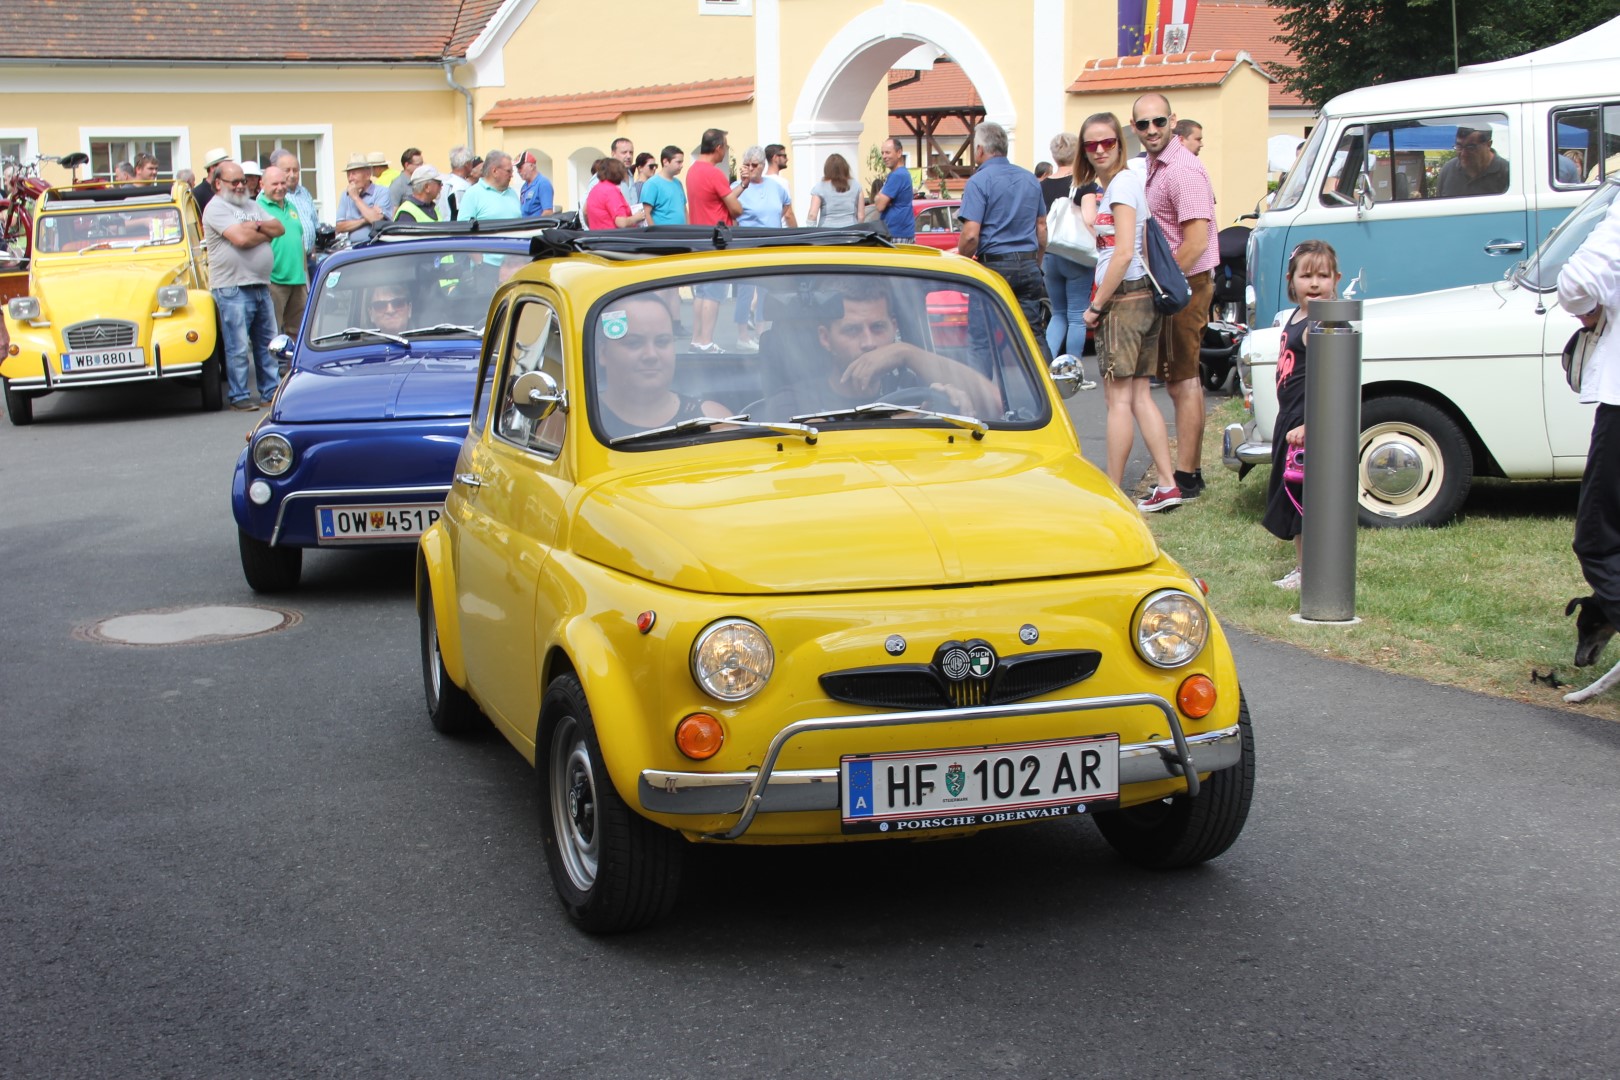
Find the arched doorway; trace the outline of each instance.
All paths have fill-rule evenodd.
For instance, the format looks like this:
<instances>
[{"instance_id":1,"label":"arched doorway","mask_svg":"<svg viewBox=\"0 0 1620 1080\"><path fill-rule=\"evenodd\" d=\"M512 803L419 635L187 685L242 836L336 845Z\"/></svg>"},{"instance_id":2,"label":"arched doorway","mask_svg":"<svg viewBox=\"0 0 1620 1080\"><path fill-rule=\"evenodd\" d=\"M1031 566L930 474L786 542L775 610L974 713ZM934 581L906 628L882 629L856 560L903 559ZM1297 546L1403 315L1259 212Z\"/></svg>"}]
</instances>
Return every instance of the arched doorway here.
<instances>
[{"instance_id":1,"label":"arched doorway","mask_svg":"<svg viewBox=\"0 0 1620 1080\"><path fill-rule=\"evenodd\" d=\"M800 205L808 204L810 188L820 176L821 164L830 153L840 153L856 168L863 161L862 138L874 143L888 134L863 133L862 115L872 95L897 61L920 46L930 46L952 57L981 94L987 119L1002 124L1013 141L1018 121L1010 91L990 53L964 24L926 3L891 2L858 15L833 36L812 66L796 103L788 131L793 158L807 165L794 171L794 201Z\"/></svg>"},{"instance_id":2,"label":"arched doorway","mask_svg":"<svg viewBox=\"0 0 1620 1080\"><path fill-rule=\"evenodd\" d=\"M609 153L605 150L592 146L576 149L567 160L566 188L568 200L564 205L580 211L584 210L584 201L592 180L592 165ZM562 203L563 185L558 183L558 178L553 177L554 188L557 192L558 201Z\"/></svg>"}]
</instances>

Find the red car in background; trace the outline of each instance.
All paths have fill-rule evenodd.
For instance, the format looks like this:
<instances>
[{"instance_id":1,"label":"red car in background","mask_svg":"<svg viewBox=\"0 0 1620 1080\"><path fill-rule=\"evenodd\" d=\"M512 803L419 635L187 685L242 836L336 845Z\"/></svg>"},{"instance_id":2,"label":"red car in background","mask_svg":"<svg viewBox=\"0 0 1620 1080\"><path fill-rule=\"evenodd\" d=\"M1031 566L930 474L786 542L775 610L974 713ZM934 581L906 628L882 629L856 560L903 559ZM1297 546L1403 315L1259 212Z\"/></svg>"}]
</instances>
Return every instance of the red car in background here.
<instances>
[{"instance_id":1,"label":"red car in background","mask_svg":"<svg viewBox=\"0 0 1620 1080\"><path fill-rule=\"evenodd\" d=\"M961 199L916 199L913 203L916 229L915 242L922 245L953 251L960 242L960 223L957 215Z\"/></svg>"}]
</instances>

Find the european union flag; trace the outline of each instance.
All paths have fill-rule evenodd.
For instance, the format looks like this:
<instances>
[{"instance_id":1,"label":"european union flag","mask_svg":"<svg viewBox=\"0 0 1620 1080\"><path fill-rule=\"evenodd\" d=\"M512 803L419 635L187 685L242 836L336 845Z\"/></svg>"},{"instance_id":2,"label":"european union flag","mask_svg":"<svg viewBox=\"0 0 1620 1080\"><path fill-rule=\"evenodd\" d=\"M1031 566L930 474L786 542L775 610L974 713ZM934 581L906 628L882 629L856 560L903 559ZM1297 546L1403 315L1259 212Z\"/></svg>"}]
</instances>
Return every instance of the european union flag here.
<instances>
[{"instance_id":1,"label":"european union flag","mask_svg":"<svg viewBox=\"0 0 1620 1080\"><path fill-rule=\"evenodd\" d=\"M868 817L874 813L873 792L873 766L871 760L861 760L850 763L847 770L848 782L848 817Z\"/></svg>"},{"instance_id":2,"label":"european union flag","mask_svg":"<svg viewBox=\"0 0 1620 1080\"><path fill-rule=\"evenodd\" d=\"M321 534L323 538L331 538L335 536L333 517L333 511L324 508L320 513Z\"/></svg>"}]
</instances>

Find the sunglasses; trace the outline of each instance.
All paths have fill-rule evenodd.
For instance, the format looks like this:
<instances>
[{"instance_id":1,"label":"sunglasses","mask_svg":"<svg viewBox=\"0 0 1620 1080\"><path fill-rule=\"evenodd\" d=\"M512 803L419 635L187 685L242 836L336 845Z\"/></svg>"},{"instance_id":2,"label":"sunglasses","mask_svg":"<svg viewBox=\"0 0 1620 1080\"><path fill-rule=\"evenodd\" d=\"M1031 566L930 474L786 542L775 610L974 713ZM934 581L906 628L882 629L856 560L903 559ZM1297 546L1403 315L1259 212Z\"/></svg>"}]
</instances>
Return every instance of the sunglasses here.
<instances>
[{"instance_id":1,"label":"sunglasses","mask_svg":"<svg viewBox=\"0 0 1620 1080\"><path fill-rule=\"evenodd\" d=\"M1082 146L1085 152L1090 153L1111 151L1118 143L1118 138L1110 137L1098 140L1082 142Z\"/></svg>"},{"instance_id":2,"label":"sunglasses","mask_svg":"<svg viewBox=\"0 0 1620 1080\"><path fill-rule=\"evenodd\" d=\"M1145 132L1149 130L1150 126L1161 129L1167 126L1169 122L1169 116L1159 116L1151 118L1138 120L1134 122L1135 129L1140 132Z\"/></svg>"},{"instance_id":3,"label":"sunglasses","mask_svg":"<svg viewBox=\"0 0 1620 1080\"><path fill-rule=\"evenodd\" d=\"M385 298L374 300L370 303L370 308L374 311L385 311L403 309L409 306L409 302L404 298Z\"/></svg>"},{"instance_id":4,"label":"sunglasses","mask_svg":"<svg viewBox=\"0 0 1620 1080\"><path fill-rule=\"evenodd\" d=\"M246 177L233 180L223 180L219 181L227 186L236 187L246 186Z\"/></svg>"}]
</instances>

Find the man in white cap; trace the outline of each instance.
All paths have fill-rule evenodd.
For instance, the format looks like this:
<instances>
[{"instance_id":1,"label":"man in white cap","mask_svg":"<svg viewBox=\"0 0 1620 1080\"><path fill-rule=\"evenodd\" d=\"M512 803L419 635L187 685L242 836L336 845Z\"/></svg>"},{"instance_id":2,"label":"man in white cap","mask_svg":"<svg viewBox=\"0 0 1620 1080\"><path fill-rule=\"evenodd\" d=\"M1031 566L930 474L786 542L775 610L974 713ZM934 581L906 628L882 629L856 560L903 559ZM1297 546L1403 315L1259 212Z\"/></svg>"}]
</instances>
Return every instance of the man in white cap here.
<instances>
[{"instance_id":1,"label":"man in white cap","mask_svg":"<svg viewBox=\"0 0 1620 1080\"><path fill-rule=\"evenodd\" d=\"M335 230L340 234L348 234L351 244L360 244L370 239L372 226L392 220L394 210L386 190L372 181L372 165L364 154L355 154L350 157L345 170L349 184L337 203Z\"/></svg>"},{"instance_id":2,"label":"man in white cap","mask_svg":"<svg viewBox=\"0 0 1620 1080\"><path fill-rule=\"evenodd\" d=\"M246 180L247 195L252 199L257 199L262 189L263 172L258 162L250 161L242 163L243 173Z\"/></svg>"},{"instance_id":3,"label":"man in white cap","mask_svg":"<svg viewBox=\"0 0 1620 1080\"><path fill-rule=\"evenodd\" d=\"M411 221L440 221L436 204L442 189L441 174L433 165L424 163L416 165L408 182L405 196L396 215L396 220Z\"/></svg>"},{"instance_id":4,"label":"man in white cap","mask_svg":"<svg viewBox=\"0 0 1620 1080\"><path fill-rule=\"evenodd\" d=\"M232 160L228 150L223 147L209 149L203 160L203 175L194 188L193 194L201 213L214 193L214 173L222 162Z\"/></svg>"}]
</instances>

